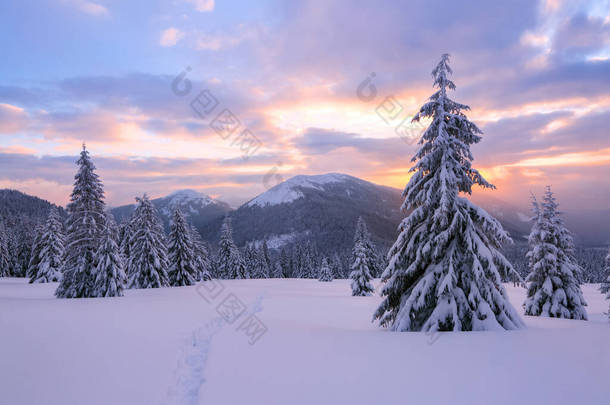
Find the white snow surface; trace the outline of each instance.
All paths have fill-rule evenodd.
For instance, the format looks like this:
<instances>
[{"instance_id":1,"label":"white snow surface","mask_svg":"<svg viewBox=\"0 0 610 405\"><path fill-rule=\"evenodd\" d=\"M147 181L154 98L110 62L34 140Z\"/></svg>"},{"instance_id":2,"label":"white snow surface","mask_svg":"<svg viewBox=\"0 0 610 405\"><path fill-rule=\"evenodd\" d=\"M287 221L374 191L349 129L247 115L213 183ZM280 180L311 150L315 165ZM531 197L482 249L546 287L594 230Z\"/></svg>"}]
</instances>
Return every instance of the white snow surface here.
<instances>
[{"instance_id":1,"label":"white snow surface","mask_svg":"<svg viewBox=\"0 0 610 405\"><path fill-rule=\"evenodd\" d=\"M300 189L305 188L314 189L324 191L324 185L331 183L337 183L351 180L351 176L338 173L330 173L319 175L297 175L275 186L245 204L250 207L255 206L265 207L291 202L304 197L304 195Z\"/></svg>"},{"instance_id":2,"label":"white snow surface","mask_svg":"<svg viewBox=\"0 0 610 405\"><path fill-rule=\"evenodd\" d=\"M597 285L583 285L590 321L524 317L526 330L437 334L389 332L370 322L380 297L350 297L349 279L320 284L317 280L269 279L222 281L225 289L218 299L209 303L199 296L195 287L127 290L123 298L57 299L52 296L58 283L28 285L24 279L0 278L0 404L94 405L109 404L150 405L171 403L220 404L401 404L607 404L610 393L608 378L610 367L610 324L604 312L609 308ZM269 330L252 346L244 334L236 330L240 320L232 324L218 323L217 304L231 292L249 307L261 297L262 309L256 314ZM506 285L512 303L521 312L526 290ZM202 385L187 396L186 402L175 402L181 392L175 381L183 381L187 387ZM195 333L203 333L195 346Z\"/></svg>"}]
</instances>

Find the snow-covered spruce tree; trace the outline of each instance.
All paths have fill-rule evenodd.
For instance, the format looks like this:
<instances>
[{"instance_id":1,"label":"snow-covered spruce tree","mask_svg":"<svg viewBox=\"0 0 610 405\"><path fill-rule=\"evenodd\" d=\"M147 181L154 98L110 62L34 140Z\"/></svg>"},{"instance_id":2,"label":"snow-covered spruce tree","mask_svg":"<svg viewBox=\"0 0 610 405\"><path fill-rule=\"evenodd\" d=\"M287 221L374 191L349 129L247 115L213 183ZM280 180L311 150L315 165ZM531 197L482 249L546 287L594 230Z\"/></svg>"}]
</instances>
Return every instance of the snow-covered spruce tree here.
<instances>
[{"instance_id":1,"label":"snow-covered spruce tree","mask_svg":"<svg viewBox=\"0 0 610 405\"><path fill-rule=\"evenodd\" d=\"M0 277L7 277L11 275L11 264L12 260L9 249L9 241L8 234L4 225L0 222Z\"/></svg>"},{"instance_id":2,"label":"snow-covered spruce tree","mask_svg":"<svg viewBox=\"0 0 610 405\"><path fill-rule=\"evenodd\" d=\"M314 261L312 254L312 248L310 244L306 244L304 248L299 252L301 252L300 261L300 273L299 278L317 278L317 272L315 268Z\"/></svg>"},{"instance_id":3,"label":"snow-covered spruce tree","mask_svg":"<svg viewBox=\"0 0 610 405\"><path fill-rule=\"evenodd\" d=\"M463 114L469 107L449 99L446 91L456 89L453 83L447 76L452 72L448 65L449 55L445 54L433 71L434 84L438 89L414 117L413 121L430 118L431 122L419 142L420 148L412 159L415 164L409 171L413 174L403 192L404 202L401 209L412 212L399 224L399 236L388 253L389 263L381 277L385 284L381 292L384 299L374 315L381 325L396 331L460 331L522 328L524 324L510 302L501 281L500 272L513 268L499 251L501 244L511 240L498 221L458 193L470 194L474 184L487 188L493 188L471 164L473 159L469 146L481 140L479 128Z\"/></svg>"},{"instance_id":4,"label":"snow-covered spruce tree","mask_svg":"<svg viewBox=\"0 0 610 405\"><path fill-rule=\"evenodd\" d=\"M253 246L250 252L250 261L248 265L250 272L252 278L269 278L270 272L268 265L269 262L265 256L265 252L263 247L257 248Z\"/></svg>"},{"instance_id":5,"label":"snow-covered spruce tree","mask_svg":"<svg viewBox=\"0 0 610 405\"><path fill-rule=\"evenodd\" d=\"M540 206L533 200L535 219L528 241L529 247L527 255L530 271L526 281L528 285L527 297L524 306L526 315L586 320L587 316L585 308L586 304L574 273L574 266L569 255L564 250L563 236L560 222L556 218L558 214L557 209L558 205L549 187L547 188L543 202Z\"/></svg>"},{"instance_id":6,"label":"snow-covered spruce tree","mask_svg":"<svg viewBox=\"0 0 610 405\"><path fill-rule=\"evenodd\" d=\"M355 257L350 276L351 280L352 296L369 296L375 291L371 283L372 276L369 269L366 248L361 239L354 247L353 256Z\"/></svg>"},{"instance_id":7,"label":"snow-covered spruce tree","mask_svg":"<svg viewBox=\"0 0 610 405\"><path fill-rule=\"evenodd\" d=\"M608 299L610 299L610 248L605 259L604 276L605 277L601 284L600 289L601 293L608 294Z\"/></svg>"},{"instance_id":8,"label":"snow-covered spruce tree","mask_svg":"<svg viewBox=\"0 0 610 405\"><path fill-rule=\"evenodd\" d=\"M97 297L109 297L122 296L124 288L127 282L127 278L124 269L123 260L120 254L119 248L115 240L116 236L112 228L112 220L108 218L109 223L103 236L95 257L96 267L96 277L92 296Z\"/></svg>"},{"instance_id":9,"label":"snow-covered spruce tree","mask_svg":"<svg viewBox=\"0 0 610 405\"><path fill-rule=\"evenodd\" d=\"M333 279L333 277L331 269L328 263L328 261L326 257L325 256L322 260L319 270L318 275L318 280L322 282L331 282Z\"/></svg>"},{"instance_id":10,"label":"snow-covered spruce tree","mask_svg":"<svg viewBox=\"0 0 610 405\"><path fill-rule=\"evenodd\" d=\"M217 266L218 278L237 279L242 279L249 278L249 274L241 255L233 240L231 222L229 217L227 216L224 220L221 228L219 246Z\"/></svg>"},{"instance_id":11,"label":"snow-covered spruce tree","mask_svg":"<svg viewBox=\"0 0 610 405\"><path fill-rule=\"evenodd\" d=\"M209 251L200 234L192 225L190 228L195 257L196 275L196 281L207 281L212 278L211 274L212 262Z\"/></svg>"},{"instance_id":12,"label":"snow-covered spruce tree","mask_svg":"<svg viewBox=\"0 0 610 405\"><path fill-rule=\"evenodd\" d=\"M101 238L105 229L104 196L103 185L95 171L95 167L84 145L77 163L79 168L75 178L74 187L71 197L71 201L67 206L68 216L67 220L64 263L61 281L55 293L58 298L80 298L92 296L95 279L95 255L100 244Z\"/></svg>"},{"instance_id":13,"label":"snow-covered spruce tree","mask_svg":"<svg viewBox=\"0 0 610 405\"><path fill-rule=\"evenodd\" d=\"M191 235L190 228L184 216L180 210L177 208L173 211L170 229L168 253L169 259L169 269L168 273L170 286L184 286L193 285L197 278L197 268L193 243L191 239Z\"/></svg>"},{"instance_id":14,"label":"snow-covered spruce tree","mask_svg":"<svg viewBox=\"0 0 610 405\"><path fill-rule=\"evenodd\" d=\"M30 279L30 280L34 278L38 272L40 261L40 254L42 250L43 246L42 242L42 238L44 231L44 224L39 224L35 229L34 233L34 237L29 258L28 266L26 272L26 277Z\"/></svg>"},{"instance_id":15,"label":"snow-covered spruce tree","mask_svg":"<svg viewBox=\"0 0 610 405\"><path fill-rule=\"evenodd\" d=\"M378 268L379 260L376 249L371 240L371 237L366 224L363 218L359 216L357 223L354 239L354 247L351 253L355 253L355 247L360 241L364 247L366 256L367 263L370 273L373 277L381 273L381 269ZM353 254L352 263L356 258Z\"/></svg>"},{"instance_id":16,"label":"snow-covered spruce tree","mask_svg":"<svg viewBox=\"0 0 610 405\"><path fill-rule=\"evenodd\" d=\"M30 283L38 283L55 282L61 280L61 271L63 267L64 253L64 238L61 219L58 211L56 207L52 207L49 213L42 235L38 238L39 252L37 253L38 263L32 270L32 274L30 279Z\"/></svg>"},{"instance_id":17,"label":"snow-covered spruce tree","mask_svg":"<svg viewBox=\"0 0 610 405\"><path fill-rule=\"evenodd\" d=\"M164 287L169 285L167 272L168 268L167 250L165 237L161 223L152 204L145 193L142 198L135 198L138 204L135 210L132 226L133 231L130 241L130 254L127 275L129 288L155 288Z\"/></svg>"},{"instance_id":18,"label":"snow-covered spruce tree","mask_svg":"<svg viewBox=\"0 0 610 405\"><path fill-rule=\"evenodd\" d=\"M133 226L135 215L133 215L122 223L119 228L119 249L123 260L124 266L127 270L128 266L128 262L130 257L130 253L131 239L133 235L134 231Z\"/></svg>"}]
</instances>

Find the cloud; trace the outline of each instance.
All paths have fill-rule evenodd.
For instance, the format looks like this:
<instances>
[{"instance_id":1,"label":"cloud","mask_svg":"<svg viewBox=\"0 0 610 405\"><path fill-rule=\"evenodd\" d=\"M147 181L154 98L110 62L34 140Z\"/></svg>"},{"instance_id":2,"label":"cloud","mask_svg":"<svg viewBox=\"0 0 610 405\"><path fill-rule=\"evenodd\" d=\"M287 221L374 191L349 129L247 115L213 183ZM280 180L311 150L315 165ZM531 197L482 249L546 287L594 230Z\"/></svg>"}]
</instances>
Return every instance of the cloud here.
<instances>
[{"instance_id":1,"label":"cloud","mask_svg":"<svg viewBox=\"0 0 610 405\"><path fill-rule=\"evenodd\" d=\"M184 0L188 3L192 4L198 12L211 12L214 10L215 6L215 0Z\"/></svg>"},{"instance_id":2,"label":"cloud","mask_svg":"<svg viewBox=\"0 0 610 405\"><path fill-rule=\"evenodd\" d=\"M160 38L160 45L166 47L170 47L176 45L178 41L179 41L184 37L184 33L178 29L173 27L171 27L162 31Z\"/></svg>"},{"instance_id":3,"label":"cloud","mask_svg":"<svg viewBox=\"0 0 610 405\"><path fill-rule=\"evenodd\" d=\"M0 134L4 134L15 133L20 131L26 128L27 124L27 115L23 109L9 104L0 103Z\"/></svg>"},{"instance_id":4,"label":"cloud","mask_svg":"<svg viewBox=\"0 0 610 405\"><path fill-rule=\"evenodd\" d=\"M69 4L81 11L87 14L95 16L105 16L109 15L109 10L104 6L98 3L92 1L82 0L64 0L64 2Z\"/></svg>"}]
</instances>

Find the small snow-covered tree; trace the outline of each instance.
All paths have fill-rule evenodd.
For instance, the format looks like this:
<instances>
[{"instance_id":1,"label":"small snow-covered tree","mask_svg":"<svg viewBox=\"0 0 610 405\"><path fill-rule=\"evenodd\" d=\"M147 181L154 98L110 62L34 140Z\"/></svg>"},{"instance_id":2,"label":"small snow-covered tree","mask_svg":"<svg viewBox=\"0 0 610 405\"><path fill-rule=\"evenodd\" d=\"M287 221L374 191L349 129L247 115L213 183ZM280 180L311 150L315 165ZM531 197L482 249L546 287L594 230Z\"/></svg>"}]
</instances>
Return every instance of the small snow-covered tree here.
<instances>
[{"instance_id":1,"label":"small snow-covered tree","mask_svg":"<svg viewBox=\"0 0 610 405\"><path fill-rule=\"evenodd\" d=\"M44 224L39 224L35 229L34 233L34 237L29 258L28 266L26 272L26 277L31 280L38 272L40 261L40 254L42 250L43 246L42 241L42 236L44 232Z\"/></svg>"},{"instance_id":2,"label":"small snow-covered tree","mask_svg":"<svg viewBox=\"0 0 610 405\"><path fill-rule=\"evenodd\" d=\"M562 318L587 320L587 316L585 308L586 304L577 280L574 274L574 265L571 261L570 255L564 250L565 246L561 226L558 220L557 203L551 189L547 187L544 199L540 207L534 199L534 223L528 240L529 248L527 255L530 271L526 281L528 285L527 297L524 303L525 314L533 316L544 316Z\"/></svg>"},{"instance_id":3,"label":"small snow-covered tree","mask_svg":"<svg viewBox=\"0 0 610 405\"><path fill-rule=\"evenodd\" d=\"M61 219L58 211L56 207L52 207L50 211L42 234L37 242L39 244L38 248L37 259L38 263L32 270L32 274L30 279L30 283L42 283L59 281L61 278L61 270L63 266L64 252L64 238Z\"/></svg>"},{"instance_id":4,"label":"small snow-covered tree","mask_svg":"<svg viewBox=\"0 0 610 405\"><path fill-rule=\"evenodd\" d=\"M372 277L368 265L369 261L368 261L366 248L361 239L359 240L354 247L353 256L355 257L350 276L351 280L352 296L366 296L370 295L375 291L371 283Z\"/></svg>"},{"instance_id":5,"label":"small snow-covered tree","mask_svg":"<svg viewBox=\"0 0 610 405\"><path fill-rule=\"evenodd\" d=\"M322 282L329 282L333 281L333 277L332 272L328 263L328 261L326 257L325 256L322 260L319 270L318 275L318 280Z\"/></svg>"},{"instance_id":6,"label":"small snow-covered tree","mask_svg":"<svg viewBox=\"0 0 610 405\"><path fill-rule=\"evenodd\" d=\"M70 202L67 206L68 217L67 222L64 263L61 281L55 293L58 298L79 298L92 296L95 279L95 255L99 247L101 238L106 226L105 207L103 185L95 171L95 167L84 144L83 149L77 162L79 168L75 178L74 186Z\"/></svg>"},{"instance_id":7,"label":"small snow-covered tree","mask_svg":"<svg viewBox=\"0 0 610 405\"><path fill-rule=\"evenodd\" d=\"M221 230L219 245L217 268L218 278L241 279L249 278L249 274L239 250L233 240L231 222L228 216L224 219Z\"/></svg>"},{"instance_id":8,"label":"small snow-covered tree","mask_svg":"<svg viewBox=\"0 0 610 405\"><path fill-rule=\"evenodd\" d=\"M190 227L191 233L191 239L193 243L195 257L196 273L196 281L206 281L211 279L211 262L212 262L209 250L201 237L200 233L192 226Z\"/></svg>"},{"instance_id":9,"label":"small snow-covered tree","mask_svg":"<svg viewBox=\"0 0 610 405\"><path fill-rule=\"evenodd\" d=\"M605 277L601 284L600 289L601 292L605 294L607 293L608 295L607 299L610 299L610 248L605 259L604 276Z\"/></svg>"},{"instance_id":10,"label":"small snow-covered tree","mask_svg":"<svg viewBox=\"0 0 610 405\"><path fill-rule=\"evenodd\" d=\"M4 225L0 222L0 277L7 277L11 275L11 264L12 260L9 249L9 238Z\"/></svg>"},{"instance_id":11,"label":"small snow-covered tree","mask_svg":"<svg viewBox=\"0 0 610 405\"><path fill-rule=\"evenodd\" d=\"M252 278L269 278L270 272L268 265L269 261L265 257L265 253L264 248L261 247L260 249L252 245L249 250L247 264L250 274Z\"/></svg>"},{"instance_id":12,"label":"small snow-covered tree","mask_svg":"<svg viewBox=\"0 0 610 405\"><path fill-rule=\"evenodd\" d=\"M379 260L376 249L371 240L371 236L367 226L363 218L359 216L357 223L354 239L354 247L351 253L355 253L355 247L359 242L364 246L367 263L370 273L373 277L381 273L381 269L378 268L380 260ZM353 254L352 260L353 262L356 258Z\"/></svg>"},{"instance_id":13,"label":"small snow-covered tree","mask_svg":"<svg viewBox=\"0 0 610 405\"><path fill-rule=\"evenodd\" d=\"M383 325L397 331L460 331L522 328L524 324L510 302L499 275L503 268L513 268L500 252L501 243L511 241L500 223L459 193L470 194L474 184L487 188L493 188L471 164L473 158L469 146L478 143L482 132L464 113L469 107L451 100L446 93L456 87L447 76L452 72L448 64L449 55L445 54L433 71L434 84L438 89L422 107L412 120L432 119L419 142L420 148L412 159L414 165L410 170L412 175L402 194L405 199L401 209L411 213L399 224L399 235L388 254L389 263L381 277L385 284L381 292L384 299L373 316Z\"/></svg>"},{"instance_id":14,"label":"small snow-covered tree","mask_svg":"<svg viewBox=\"0 0 610 405\"><path fill-rule=\"evenodd\" d=\"M168 253L169 259L169 269L168 273L170 286L184 286L193 285L198 277L197 267L194 250L194 245L191 239L191 232L184 216L180 210L176 208L173 213L170 229Z\"/></svg>"},{"instance_id":15,"label":"small snow-covered tree","mask_svg":"<svg viewBox=\"0 0 610 405\"><path fill-rule=\"evenodd\" d=\"M133 233L130 239L130 254L127 273L129 288L156 288L169 286L167 271L168 265L166 241L161 223L152 204L145 193L142 198L135 198L138 204L135 211L132 225Z\"/></svg>"},{"instance_id":16,"label":"small snow-covered tree","mask_svg":"<svg viewBox=\"0 0 610 405\"><path fill-rule=\"evenodd\" d=\"M97 297L111 297L122 296L127 279L124 269L123 260L120 254L119 248L115 240L116 236L112 228L112 222L109 218L109 223L104 234L95 257L96 267L96 277L92 296Z\"/></svg>"}]
</instances>

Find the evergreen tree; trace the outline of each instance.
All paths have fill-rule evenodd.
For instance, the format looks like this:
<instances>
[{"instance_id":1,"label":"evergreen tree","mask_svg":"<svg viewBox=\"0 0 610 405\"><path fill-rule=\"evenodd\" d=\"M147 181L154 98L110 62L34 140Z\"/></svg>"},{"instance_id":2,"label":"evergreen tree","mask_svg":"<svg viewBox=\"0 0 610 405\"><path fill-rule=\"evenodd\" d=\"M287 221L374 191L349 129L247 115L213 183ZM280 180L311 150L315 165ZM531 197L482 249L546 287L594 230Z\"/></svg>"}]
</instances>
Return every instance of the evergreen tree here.
<instances>
[{"instance_id":1,"label":"evergreen tree","mask_svg":"<svg viewBox=\"0 0 610 405\"><path fill-rule=\"evenodd\" d=\"M135 198L138 203L135 211L132 225L133 233L130 239L130 255L128 263L128 272L129 288L156 288L168 286L169 282L167 272L168 268L167 249L164 235L161 223L152 204L145 193L142 198Z\"/></svg>"},{"instance_id":2,"label":"evergreen tree","mask_svg":"<svg viewBox=\"0 0 610 405\"><path fill-rule=\"evenodd\" d=\"M37 265L33 266L31 273L30 283L38 283L55 282L61 280L61 270L63 266L64 254L64 238L61 220L57 208L52 207L42 233L37 242L39 244L37 256Z\"/></svg>"},{"instance_id":3,"label":"evergreen tree","mask_svg":"<svg viewBox=\"0 0 610 405\"><path fill-rule=\"evenodd\" d=\"M317 274L315 270L314 263L311 253L311 247L308 243L301 251L300 264L300 273L299 278L316 278Z\"/></svg>"},{"instance_id":4,"label":"evergreen tree","mask_svg":"<svg viewBox=\"0 0 610 405\"><path fill-rule=\"evenodd\" d=\"M331 269L333 272L335 278L345 278L345 276L343 268L343 264L340 258L338 253L335 252L331 263Z\"/></svg>"},{"instance_id":5,"label":"evergreen tree","mask_svg":"<svg viewBox=\"0 0 610 405\"><path fill-rule=\"evenodd\" d=\"M274 267L271 258L268 246L267 240L265 239L262 244L260 253L262 258L264 262L264 269L266 269L267 273L267 277L269 277L270 272L271 274L271 269Z\"/></svg>"},{"instance_id":6,"label":"evergreen tree","mask_svg":"<svg viewBox=\"0 0 610 405\"><path fill-rule=\"evenodd\" d=\"M44 226L41 224L35 228L34 237L29 258L28 266L26 272L26 277L31 280L36 277L39 267L41 254L43 247L42 239L44 231Z\"/></svg>"},{"instance_id":7,"label":"evergreen tree","mask_svg":"<svg viewBox=\"0 0 610 405\"><path fill-rule=\"evenodd\" d=\"M281 260L277 260L273 266L273 269L270 276L272 278L284 278L285 276L284 269L280 261Z\"/></svg>"},{"instance_id":8,"label":"evergreen tree","mask_svg":"<svg viewBox=\"0 0 610 405\"><path fill-rule=\"evenodd\" d=\"M605 259L604 277L605 277L601 284L600 289L601 292L605 294L608 293L608 297L606 298L610 299L610 248Z\"/></svg>"},{"instance_id":9,"label":"evergreen tree","mask_svg":"<svg viewBox=\"0 0 610 405\"><path fill-rule=\"evenodd\" d=\"M322 260L318 273L318 280L322 282L331 282L333 279L332 271L331 270L326 257L325 256Z\"/></svg>"},{"instance_id":10,"label":"evergreen tree","mask_svg":"<svg viewBox=\"0 0 610 405\"><path fill-rule=\"evenodd\" d=\"M190 227L191 233L191 237L193 244L195 257L196 273L196 281L206 281L212 279L211 272L211 263L212 261L210 255L209 250L206 245L198 231L192 226Z\"/></svg>"},{"instance_id":11,"label":"evergreen tree","mask_svg":"<svg viewBox=\"0 0 610 405\"><path fill-rule=\"evenodd\" d=\"M96 266L96 277L92 296L97 297L109 297L122 296L124 287L127 282L127 278L124 271L123 259L121 257L119 248L115 240L116 236L113 231L112 224L113 220L108 217L108 224L95 258Z\"/></svg>"},{"instance_id":12,"label":"evergreen tree","mask_svg":"<svg viewBox=\"0 0 610 405\"><path fill-rule=\"evenodd\" d=\"M102 235L105 229L104 198L103 184L95 172L95 167L84 145L77 163L79 168L75 177L74 188L71 196L71 200L67 207L68 213L63 274L61 281L55 293L58 298L79 298L92 296L95 279L95 255L99 246Z\"/></svg>"},{"instance_id":13,"label":"evergreen tree","mask_svg":"<svg viewBox=\"0 0 610 405\"><path fill-rule=\"evenodd\" d=\"M238 279L242 279L249 278L249 275L239 250L233 240L231 222L229 217L227 216L222 224L219 245L217 269L218 275L219 278Z\"/></svg>"},{"instance_id":14,"label":"evergreen tree","mask_svg":"<svg viewBox=\"0 0 610 405\"><path fill-rule=\"evenodd\" d=\"M585 308L586 304L574 273L574 266L569 255L564 249L563 232L561 228L561 223L558 219L557 204L550 187L547 188L543 202L540 206L533 200L535 219L528 241L529 249L527 256L529 263L530 273L526 280L528 284L527 296L524 306L526 315L576 319L588 319Z\"/></svg>"},{"instance_id":15,"label":"evergreen tree","mask_svg":"<svg viewBox=\"0 0 610 405\"><path fill-rule=\"evenodd\" d=\"M10 254L9 245L9 238L4 225L0 222L0 277L6 277L10 276L12 272L11 267L12 258Z\"/></svg>"},{"instance_id":16,"label":"evergreen tree","mask_svg":"<svg viewBox=\"0 0 610 405\"><path fill-rule=\"evenodd\" d=\"M446 53L433 71L434 84L438 89L414 117L413 121L430 118L431 122L419 142L421 146L412 160L416 164L409 170L413 174L403 192L405 200L402 206L403 211L411 213L399 224L399 236L388 254L389 263L381 277L385 284L381 292L384 299L373 316L384 326L389 326L396 331L459 331L522 328L524 324L510 303L500 278L501 268L513 268L499 251L501 244L511 239L494 218L459 194L470 194L474 184L487 188L493 188L471 164L473 159L469 146L481 140L479 128L467 118L464 112L470 108L448 98L447 91L456 88L448 76L451 72L448 62L449 57Z\"/></svg>"},{"instance_id":17,"label":"evergreen tree","mask_svg":"<svg viewBox=\"0 0 610 405\"><path fill-rule=\"evenodd\" d=\"M367 263L367 266L371 275L374 277L380 274L381 270L379 267L379 260L376 249L371 240L371 237L366 224L363 218L359 216L354 237L354 246L352 253L354 254L356 245L360 242L364 246ZM352 261L355 261L356 258L353 254Z\"/></svg>"},{"instance_id":18,"label":"evergreen tree","mask_svg":"<svg viewBox=\"0 0 610 405\"><path fill-rule=\"evenodd\" d=\"M248 264L248 268L250 272L252 278L269 278L270 270L268 266L269 260L265 256L265 252L262 246L259 250L255 247L250 247L250 259Z\"/></svg>"},{"instance_id":19,"label":"evergreen tree","mask_svg":"<svg viewBox=\"0 0 610 405\"><path fill-rule=\"evenodd\" d=\"M169 247L168 251L170 264L168 273L170 285L175 286L184 286L193 285L198 277L198 271L195 256L194 245L191 239L191 232L184 216L177 207L173 212L169 238Z\"/></svg>"},{"instance_id":20,"label":"evergreen tree","mask_svg":"<svg viewBox=\"0 0 610 405\"><path fill-rule=\"evenodd\" d=\"M135 216L134 214L132 217L122 223L119 229L119 248L121 256L126 267L128 267L128 262L130 257L130 253L131 239L133 235L133 223Z\"/></svg>"},{"instance_id":21,"label":"evergreen tree","mask_svg":"<svg viewBox=\"0 0 610 405\"><path fill-rule=\"evenodd\" d=\"M355 257L350 276L352 280L351 284L352 292L352 296L369 296L375 291L371 284L372 276L368 266L369 260L367 257L367 250L362 240L359 240L354 247L353 257Z\"/></svg>"}]
</instances>

